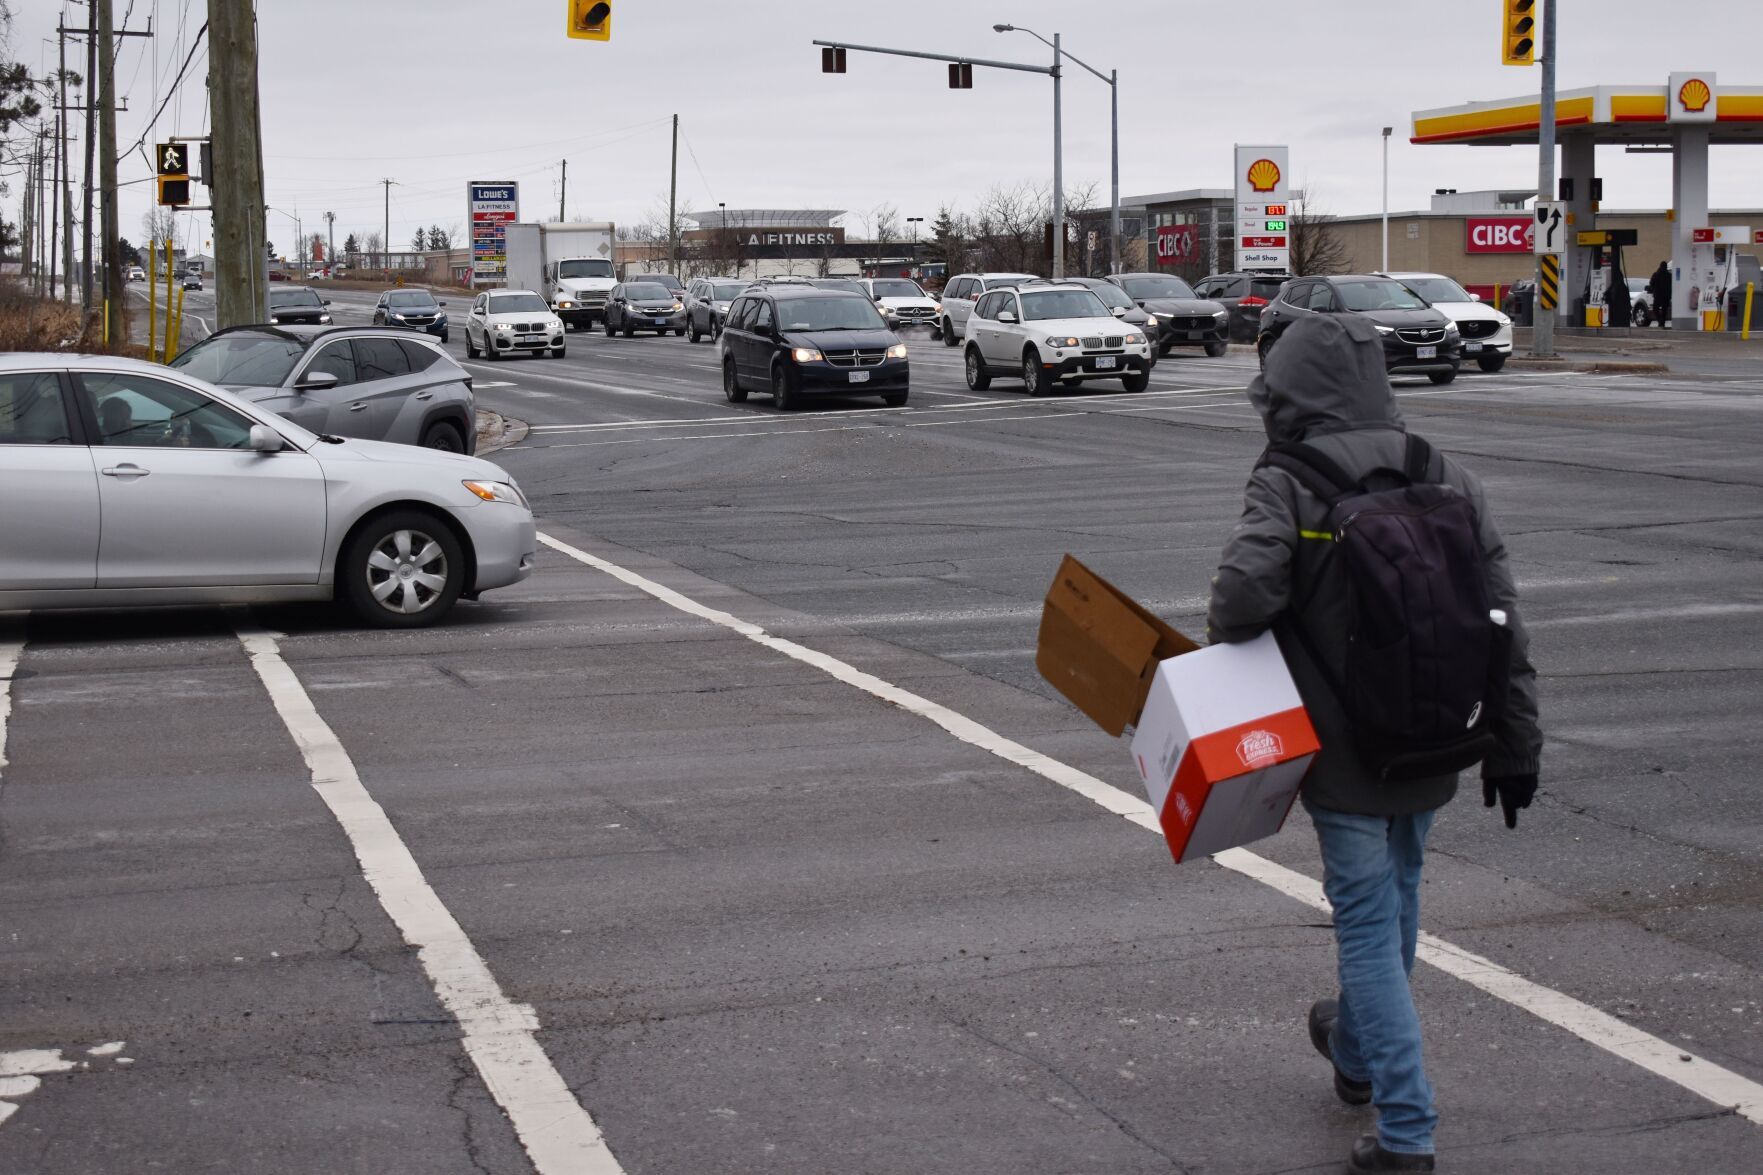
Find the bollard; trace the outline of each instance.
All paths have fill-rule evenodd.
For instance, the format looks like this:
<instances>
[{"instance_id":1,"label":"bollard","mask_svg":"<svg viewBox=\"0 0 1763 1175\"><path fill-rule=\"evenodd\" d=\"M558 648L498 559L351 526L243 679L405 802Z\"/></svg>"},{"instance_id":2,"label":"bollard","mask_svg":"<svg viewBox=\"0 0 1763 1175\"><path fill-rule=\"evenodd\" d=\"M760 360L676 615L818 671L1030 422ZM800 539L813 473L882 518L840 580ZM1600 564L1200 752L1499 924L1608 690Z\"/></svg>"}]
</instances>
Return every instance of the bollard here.
<instances>
[{"instance_id":1,"label":"bollard","mask_svg":"<svg viewBox=\"0 0 1763 1175\"><path fill-rule=\"evenodd\" d=\"M1741 341L1748 341L1751 327L1754 290L1754 283L1747 281L1741 333Z\"/></svg>"}]
</instances>

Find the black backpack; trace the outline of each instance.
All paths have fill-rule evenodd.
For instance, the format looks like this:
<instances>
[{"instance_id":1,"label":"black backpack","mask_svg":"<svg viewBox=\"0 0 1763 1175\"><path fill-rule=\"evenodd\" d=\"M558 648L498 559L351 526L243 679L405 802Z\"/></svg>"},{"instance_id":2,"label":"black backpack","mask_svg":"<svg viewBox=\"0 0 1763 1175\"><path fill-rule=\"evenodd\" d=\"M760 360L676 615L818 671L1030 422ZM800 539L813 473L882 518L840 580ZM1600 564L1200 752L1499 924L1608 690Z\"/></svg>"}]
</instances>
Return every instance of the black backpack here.
<instances>
[{"instance_id":1,"label":"black backpack","mask_svg":"<svg viewBox=\"0 0 1763 1175\"><path fill-rule=\"evenodd\" d=\"M1355 480L1322 451L1300 442L1271 445L1260 462L1287 471L1328 506L1332 545L1305 600L1294 609L1285 628L1296 636L1344 708L1361 761L1384 780L1403 781L1452 774L1480 762L1493 744L1490 725L1503 710L1510 668L1510 634L1492 614L1474 504L1453 488L1425 480L1434 450L1424 439L1409 434L1403 471L1380 467ZM1344 677L1319 654L1301 616L1324 577L1346 576L1349 604Z\"/></svg>"}]
</instances>

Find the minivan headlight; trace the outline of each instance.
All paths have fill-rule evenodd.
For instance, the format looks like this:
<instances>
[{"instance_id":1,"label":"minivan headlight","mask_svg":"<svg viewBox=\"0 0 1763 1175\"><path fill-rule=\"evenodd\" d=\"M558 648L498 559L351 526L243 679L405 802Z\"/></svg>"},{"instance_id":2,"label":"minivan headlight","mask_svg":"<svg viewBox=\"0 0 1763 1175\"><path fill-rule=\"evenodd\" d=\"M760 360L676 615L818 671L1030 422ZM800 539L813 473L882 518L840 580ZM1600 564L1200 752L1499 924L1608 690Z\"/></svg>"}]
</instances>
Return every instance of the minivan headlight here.
<instances>
[{"instance_id":1,"label":"minivan headlight","mask_svg":"<svg viewBox=\"0 0 1763 1175\"><path fill-rule=\"evenodd\" d=\"M801 347L793 349L792 356L795 361L799 363L815 362L823 360L822 352L814 349Z\"/></svg>"},{"instance_id":2,"label":"minivan headlight","mask_svg":"<svg viewBox=\"0 0 1763 1175\"><path fill-rule=\"evenodd\" d=\"M890 346L887 350L887 357L891 359L903 359L907 358L907 348L904 342Z\"/></svg>"},{"instance_id":3,"label":"minivan headlight","mask_svg":"<svg viewBox=\"0 0 1763 1175\"><path fill-rule=\"evenodd\" d=\"M526 506L527 501L517 485L511 482L503 482L464 480L462 483L465 488L481 499L487 502L496 502Z\"/></svg>"}]
</instances>

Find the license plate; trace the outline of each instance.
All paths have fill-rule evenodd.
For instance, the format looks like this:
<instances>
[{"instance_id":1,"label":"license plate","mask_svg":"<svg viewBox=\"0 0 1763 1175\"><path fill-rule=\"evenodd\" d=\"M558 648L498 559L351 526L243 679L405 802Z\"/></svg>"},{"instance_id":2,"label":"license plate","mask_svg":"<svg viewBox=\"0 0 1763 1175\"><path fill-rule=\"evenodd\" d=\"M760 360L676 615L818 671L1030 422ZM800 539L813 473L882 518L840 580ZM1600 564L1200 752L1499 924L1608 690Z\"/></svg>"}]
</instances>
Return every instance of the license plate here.
<instances>
[{"instance_id":1,"label":"license plate","mask_svg":"<svg viewBox=\"0 0 1763 1175\"><path fill-rule=\"evenodd\" d=\"M1094 368L1097 370L1105 370L1117 368L1117 357L1107 356L1109 357L1099 357L1094 360Z\"/></svg>"},{"instance_id":2,"label":"license plate","mask_svg":"<svg viewBox=\"0 0 1763 1175\"><path fill-rule=\"evenodd\" d=\"M1475 353L1480 352L1483 348L1483 344L1479 342L1471 342L1463 344L1465 351L1469 353Z\"/></svg>"},{"instance_id":3,"label":"license plate","mask_svg":"<svg viewBox=\"0 0 1763 1175\"><path fill-rule=\"evenodd\" d=\"M848 382L853 384L864 383L869 381L871 373L866 371L853 371L848 373Z\"/></svg>"},{"instance_id":4,"label":"license plate","mask_svg":"<svg viewBox=\"0 0 1763 1175\"><path fill-rule=\"evenodd\" d=\"M531 344L542 343L545 341L544 336L538 335L520 335L516 337L516 343Z\"/></svg>"},{"instance_id":5,"label":"license plate","mask_svg":"<svg viewBox=\"0 0 1763 1175\"><path fill-rule=\"evenodd\" d=\"M1189 340L1202 340L1205 336L1205 332L1196 330L1191 330L1186 333Z\"/></svg>"},{"instance_id":6,"label":"license plate","mask_svg":"<svg viewBox=\"0 0 1763 1175\"><path fill-rule=\"evenodd\" d=\"M655 325L663 326L668 323L668 319L663 317L664 318L657 318L653 320Z\"/></svg>"},{"instance_id":7,"label":"license plate","mask_svg":"<svg viewBox=\"0 0 1763 1175\"><path fill-rule=\"evenodd\" d=\"M1417 346L1416 358L1425 359L1435 358L1437 354L1437 346Z\"/></svg>"}]
</instances>

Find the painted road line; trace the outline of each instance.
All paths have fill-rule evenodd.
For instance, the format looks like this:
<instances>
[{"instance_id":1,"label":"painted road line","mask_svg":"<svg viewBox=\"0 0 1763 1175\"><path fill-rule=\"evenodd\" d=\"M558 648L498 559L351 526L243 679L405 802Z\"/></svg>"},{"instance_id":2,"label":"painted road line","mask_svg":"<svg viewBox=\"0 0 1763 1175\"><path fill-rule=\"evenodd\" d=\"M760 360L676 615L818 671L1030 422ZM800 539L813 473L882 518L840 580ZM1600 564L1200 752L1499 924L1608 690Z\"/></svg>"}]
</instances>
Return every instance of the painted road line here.
<instances>
[{"instance_id":1,"label":"painted road line","mask_svg":"<svg viewBox=\"0 0 1763 1175\"><path fill-rule=\"evenodd\" d=\"M389 818L361 781L352 760L281 655L275 635L236 615L233 624L256 672L310 769L313 785L343 829L369 883L406 942L417 949L419 961L440 1001L459 1023L462 1044L492 1095L508 1116L525 1150L541 1175L623 1175L595 1123L577 1101L533 1035L540 1027L534 1010L509 999L470 940L428 882Z\"/></svg>"},{"instance_id":2,"label":"painted road line","mask_svg":"<svg viewBox=\"0 0 1763 1175\"><path fill-rule=\"evenodd\" d=\"M8 721L10 716L12 700L11 687L24 645L24 641L0 641L0 790L4 789L5 777Z\"/></svg>"},{"instance_id":3,"label":"painted road line","mask_svg":"<svg viewBox=\"0 0 1763 1175\"><path fill-rule=\"evenodd\" d=\"M1731 1108L1754 1124L1763 1125L1763 1086L1569 996L1536 983L1430 933L1421 934L1419 959L1592 1045L1670 1081L1716 1105ZM948 708L885 681L829 655L772 634L729 613L707 607L661 584L540 532L540 542L684 612L719 625L932 722L959 739L1033 772L1162 837L1161 825L1149 804L1091 775L1011 740ZM1214 855L1215 863L1260 882L1319 911L1329 910L1320 882L1239 847Z\"/></svg>"}]
</instances>

